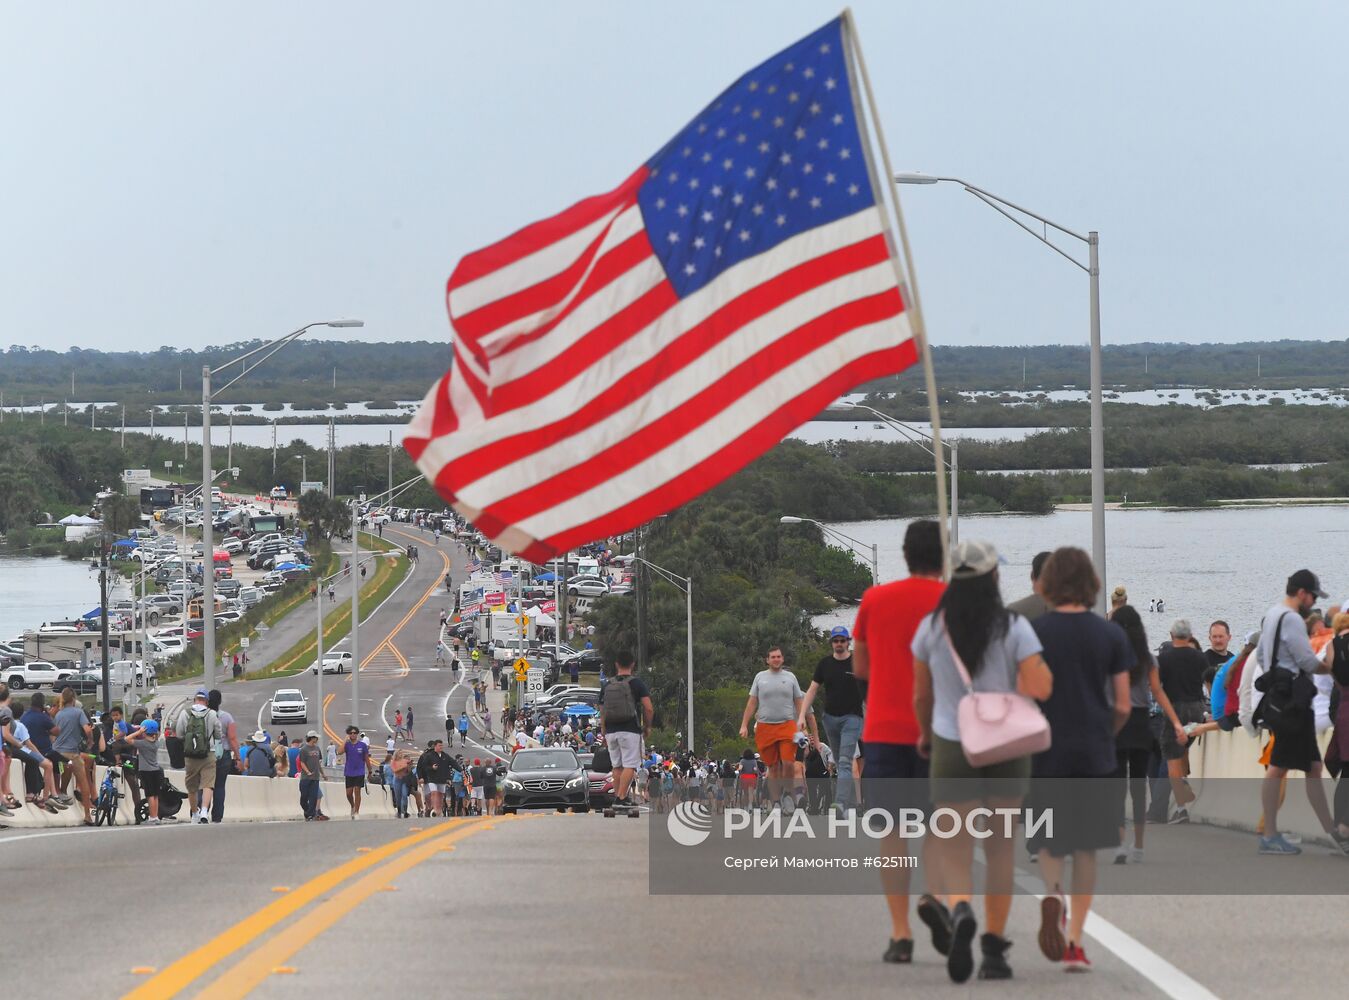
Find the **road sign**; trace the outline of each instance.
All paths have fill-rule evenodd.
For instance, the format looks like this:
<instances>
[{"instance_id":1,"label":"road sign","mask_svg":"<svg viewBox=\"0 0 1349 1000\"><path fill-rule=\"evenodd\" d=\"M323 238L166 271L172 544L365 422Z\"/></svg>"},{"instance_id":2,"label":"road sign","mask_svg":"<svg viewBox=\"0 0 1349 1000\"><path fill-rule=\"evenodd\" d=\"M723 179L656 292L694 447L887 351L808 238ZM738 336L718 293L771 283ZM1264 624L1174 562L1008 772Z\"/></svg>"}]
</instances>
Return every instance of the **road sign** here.
<instances>
[{"instance_id":1,"label":"road sign","mask_svg":"<svg viewBox=\"0 0 1349 1000\"><path fill-rule=\"evenodd\" d=\"M528 694L540 694L544 689L545 671L541 668L536 667L528 669L527 676L526 690Z\"/></svg>"},{"instance_id":2,"label":"road sign","mask_svg":"<svg viewBox=\"0 0 1349 1000\"><path fill-rule=\"evenodd\" d=\"M250 637L241 637L240 642L240 648L245 650L250 648Z\"/></svg>"},{"instance_id":3,"label":"road sign","mask_svg":"<svg viewBox=\"0 0 1349 1000\"><path fill-rule=\"evenodd\" d=\"M526 628L528 624L528 617L523 614L518 614L515 619L515 623L522 628Z\"/></svg>"},{"instance_id":4,"label":"road sign","mask_svg":"<svg viewBox=\"0 0 1349 1000\"><path fill-rule=\"evenodd\" d=\"M529 661L522 657L515 661L513 665L517 681L523 682L526 678L530 669Z\"/></svg>"}]
</instances>

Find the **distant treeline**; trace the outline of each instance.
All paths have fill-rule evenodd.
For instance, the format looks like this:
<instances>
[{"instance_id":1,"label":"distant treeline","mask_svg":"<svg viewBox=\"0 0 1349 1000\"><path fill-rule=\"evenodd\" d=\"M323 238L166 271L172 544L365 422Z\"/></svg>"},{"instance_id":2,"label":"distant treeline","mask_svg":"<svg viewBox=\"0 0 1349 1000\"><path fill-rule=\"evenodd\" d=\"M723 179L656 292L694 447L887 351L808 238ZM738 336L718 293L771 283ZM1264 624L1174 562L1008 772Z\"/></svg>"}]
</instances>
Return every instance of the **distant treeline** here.
<instances>
[{"instance_id":1,"label":"distant treeline","mask_svg":"<svg viewBox=\"0 0 1349 1000\"><path fill-rule=\"evenodd\" d=\"M200 402L200 377L203 364L217 366L260 344L255 340L197 352L164 347L152 352L114 352L78 349L62 352L15 345L0 354L0 386L6 405L43 400L102 401L140 405ZM451 352L449 332L443 341L383 343L302 339L288 346L220 402L244 401L305 404L422 398L433 381L450 366ZM1190 384L1218 388L1312 388L1349 386L1349 341L1287 341L1232 344L1152 344L1108 345L1103 348L1103 382L1126 390ZM943 392L961 389L1004 390L1086 388L1089 382L1089 356L1086 346L933 347L937 381ZM914 367L897 377L870 383L873 389L920 389L923 373Z\"/></svg>"}]
</instances>

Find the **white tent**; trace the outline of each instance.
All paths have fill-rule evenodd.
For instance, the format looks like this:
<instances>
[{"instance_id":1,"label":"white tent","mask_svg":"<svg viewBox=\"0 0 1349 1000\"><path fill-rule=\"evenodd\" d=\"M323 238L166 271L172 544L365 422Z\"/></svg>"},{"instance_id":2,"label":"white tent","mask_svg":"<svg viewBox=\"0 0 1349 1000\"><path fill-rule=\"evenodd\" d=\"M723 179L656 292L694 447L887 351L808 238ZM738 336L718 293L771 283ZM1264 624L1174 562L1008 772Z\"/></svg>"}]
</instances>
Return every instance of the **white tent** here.
<instances>
[{"instance_id":1,"label":"white tent","mask_svg":"<svg viewBox=\"0 0 1349 1000\"><path fill-rule=\"evenodd\" d=\"M540 610L537 606L527 609L526 614L529 618L533 620L536 627L549 628L557 628L557 621L553 618Z\"/></svg>"},{"instance_id":2,"label":"white tent","mask_svg":"<svg viewBox=\"0 0 1349 1000\"><path fill-rule=\"evenodd\" d=\"M72 514L60 520L59 523L65 526L92 526L102 524L99 519L77 514Z\"/></svg>"}]
</instances>

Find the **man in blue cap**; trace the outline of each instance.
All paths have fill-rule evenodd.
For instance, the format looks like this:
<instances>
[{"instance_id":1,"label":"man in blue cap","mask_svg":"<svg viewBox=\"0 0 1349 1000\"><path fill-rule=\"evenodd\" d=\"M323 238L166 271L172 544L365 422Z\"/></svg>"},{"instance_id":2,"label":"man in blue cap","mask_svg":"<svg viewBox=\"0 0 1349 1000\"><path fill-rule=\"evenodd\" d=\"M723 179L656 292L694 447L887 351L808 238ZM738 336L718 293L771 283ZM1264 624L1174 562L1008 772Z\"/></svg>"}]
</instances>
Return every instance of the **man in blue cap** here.
<instances>
[{"instance_id":1,"label":"man in blue cap","mask_svg":"<svg viewBox=\"0 0 1349 1000\"><path fill-rule=\"evenodd\" d=\"M817 726L812 706L818 692L823 688L825 701L822 718L827 742L834 756L837 774L834 802L837 809L850 810L857 806L852 762L862 733L864 695L863 682L859 682L853 672L850 632L845 626L837 625L830 632L831 654L819 661L812 681L802 701L798 726L808 728L816 747L819 742Z\"/></svg>"}]
</instances>

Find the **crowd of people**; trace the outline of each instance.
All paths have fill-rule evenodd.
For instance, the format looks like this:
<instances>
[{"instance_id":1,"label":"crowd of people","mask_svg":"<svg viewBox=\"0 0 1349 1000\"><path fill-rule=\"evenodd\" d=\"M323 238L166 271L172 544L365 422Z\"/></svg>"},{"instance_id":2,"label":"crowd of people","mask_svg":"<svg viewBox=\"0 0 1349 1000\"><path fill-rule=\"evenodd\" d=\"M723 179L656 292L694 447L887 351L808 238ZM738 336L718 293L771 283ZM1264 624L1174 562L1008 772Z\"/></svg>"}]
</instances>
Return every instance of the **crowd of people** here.
<instances>
[{"instance_id":1,"label":"crowd of people","mask_svg":"<svg viewBox=\"0 0 1349 1000\"><path fill-rule=\"evenodd\" d=\"M838 626L806 692L773 647L750 687L740 734L755 741L738 762L651 757L639 772L639 789L657 811L676 799L701 799L713 810L740 803L767 809L951 809L963 820L952 838L924 838L921 849L932 892L920 896L915 910L956 983L978 974L981 979L1009 979L1007 927L1012 904L1014 839L992 824L979 832L985 870L982 935L973 906L974 837L968 820L980 809L1030 808L1056 816L1052 829L1038 828L1025 844L1045 884L1037 940L1043 955L1072 973L1090 970L1082 935L1095 888L1098 852L1109 851L1115 864L1141 863L1148 820L1183 824L1196 794L1188 783L1190 746L1202 734L1242 728L1264 740L1259 854L1292 856L1302 848L1277 825L1287 772L1305 772L1307 796L1329 842L1349 855L1349 778L1339 770L1349 736L1349 602L1315 607L1328 596L1310 570L1293 572L1280 599L1236 650L1226 621L1211 622L1205 650L1187 620L1171 622L1168 638L1155 649L1123 586L1112 592L1108 617L1093 613L1100 586L1088 554L1070 546L1035 556L1030 595L1006 605L1002 599L997 551L986 542L966 541L952 549L948 574L937 523L912 522L903 541L909 577L868 589L851 632ZM892 925L884 961L903 964L913 960L908 867L881 870ZM1318 732L1335 725L1327 763L1340 778L1331 808L1323 787ZM910 854L909 843L895 834L884 845L891 854Z\"/></svg>"}]
</instances>

